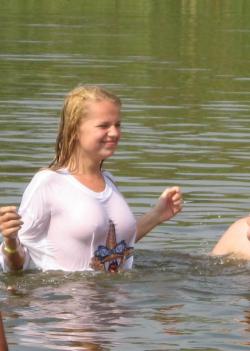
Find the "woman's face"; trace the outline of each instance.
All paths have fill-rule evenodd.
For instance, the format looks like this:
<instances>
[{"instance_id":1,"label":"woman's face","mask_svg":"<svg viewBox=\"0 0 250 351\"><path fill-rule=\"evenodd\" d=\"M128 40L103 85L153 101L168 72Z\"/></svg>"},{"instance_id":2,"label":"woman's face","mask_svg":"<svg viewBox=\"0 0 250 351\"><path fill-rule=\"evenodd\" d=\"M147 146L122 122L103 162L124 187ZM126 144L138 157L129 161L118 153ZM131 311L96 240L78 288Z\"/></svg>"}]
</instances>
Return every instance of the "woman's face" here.
<instances>
[{"instance_id":1,"label":"woman's face","mask_svg":"<svg viewBox=\"0 0 250 351\"><path fill-rule=\"evenodd\" d=\"M120 125L121 124L120 117L120 107L108 100L104 100L99 102L91 102L88 104L87 115L82 121L79 127L78 134L78 141L81 155L86 159L87 158L94 161L99 162L111 156L116 149L121 136Z\"/></svg>"}]
</instances>

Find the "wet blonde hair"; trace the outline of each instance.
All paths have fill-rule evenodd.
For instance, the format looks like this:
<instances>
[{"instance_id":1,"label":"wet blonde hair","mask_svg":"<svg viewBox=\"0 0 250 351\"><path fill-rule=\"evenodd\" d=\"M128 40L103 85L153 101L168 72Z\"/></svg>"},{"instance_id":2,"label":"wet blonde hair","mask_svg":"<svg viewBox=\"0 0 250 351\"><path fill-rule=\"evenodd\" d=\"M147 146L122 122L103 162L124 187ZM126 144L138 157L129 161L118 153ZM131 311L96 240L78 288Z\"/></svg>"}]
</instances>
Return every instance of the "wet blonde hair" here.
<instances>
[{"instance_id":1,"label":"wet blonde hair","mask_svg":"<svg viewBox=\"0 0 250 351\"><path fill-rule=\"evenodd\" d=\"M77 134L79 126L83 118L86 118L87 114L87 106L89 102L99 102L105 100L110 101L120 107L121 105L121 100L115 95L102 88L95 86L78 86L67 94L65 98L63 108L61 112L61 117L55 149L55 158L49 166L50 169L55 170L66 167L72 163L74 164L73 157L74 159L77 143Z\"/></svg>"}]
</instances>

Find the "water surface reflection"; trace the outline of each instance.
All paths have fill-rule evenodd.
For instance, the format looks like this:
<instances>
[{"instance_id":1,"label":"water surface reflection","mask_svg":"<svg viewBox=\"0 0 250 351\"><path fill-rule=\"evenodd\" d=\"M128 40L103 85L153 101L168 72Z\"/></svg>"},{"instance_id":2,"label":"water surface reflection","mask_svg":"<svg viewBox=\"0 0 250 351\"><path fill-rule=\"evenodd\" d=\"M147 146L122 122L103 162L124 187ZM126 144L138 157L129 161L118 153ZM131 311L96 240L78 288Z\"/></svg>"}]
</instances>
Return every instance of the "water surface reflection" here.
<instances>
[{"instance_id":1,"label":"water surface reflection","mask_svg":"<svg viewBox=\"0 0 250 351\"><path fill-rule=\"evenodd\" d=\"M81 273L67 274L56 272L43 273L33 272L18 275L2 274L1 297L0 306L7 321L8 338L14 351L15 344L37 350L41 347L51 350L117 350L132 344L137 345L139 349L148 349L175 350L174 345L181 343L187 347L203 342L205 346L219 350L218 340L224 336L225 331L223 325L227 324L229 330L235 329L242 334L240 345L247 345L249 295L246 291L249 273L249 263L242 261L235 261L229 258L223 260L206 256L195 256L175 252L145 251L138 252L134 271L117 274L89 274ZM209 339L207 346L204 338L212 332L217 324L217 337L212 343ZM236 335L232 334L224 345L226 349ZM16 292L5 291L8 285L16 286ZM230 306L230 322L225 311L225 304Z\"/></svg>"}]
</instances>

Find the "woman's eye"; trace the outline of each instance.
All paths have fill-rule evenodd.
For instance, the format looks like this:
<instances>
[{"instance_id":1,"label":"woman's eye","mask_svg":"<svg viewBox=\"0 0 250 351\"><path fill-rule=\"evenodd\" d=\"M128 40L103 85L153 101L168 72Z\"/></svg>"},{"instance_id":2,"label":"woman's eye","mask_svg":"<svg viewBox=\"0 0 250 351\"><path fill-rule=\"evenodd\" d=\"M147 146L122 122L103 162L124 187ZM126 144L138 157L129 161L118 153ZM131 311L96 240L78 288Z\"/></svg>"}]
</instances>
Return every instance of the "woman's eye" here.
<instances>
[{"instance_id":1,"label":"woman's eye","mask_svg":"<svg viewBox=\"0 0 250 351\"><path fill-rule=\"evenodd\" d=\"M106 129L112 126L113 125L107 124L101 124L97 126L99 128ZM121 127L121 123L119 122L120 123L116 123L115 126L116 128L120 128Z\"/></svg>"},{"instance_id":2,"label":"woman's eye","mask_svg":"<svg viewBox=\"0 0 250 351\"><path fill-rule=\"evenodd\" d=\"M106 124L102 124L97 126L100 128L105 128L103 129L110 127Z\"/></svg>"}]
</instances>

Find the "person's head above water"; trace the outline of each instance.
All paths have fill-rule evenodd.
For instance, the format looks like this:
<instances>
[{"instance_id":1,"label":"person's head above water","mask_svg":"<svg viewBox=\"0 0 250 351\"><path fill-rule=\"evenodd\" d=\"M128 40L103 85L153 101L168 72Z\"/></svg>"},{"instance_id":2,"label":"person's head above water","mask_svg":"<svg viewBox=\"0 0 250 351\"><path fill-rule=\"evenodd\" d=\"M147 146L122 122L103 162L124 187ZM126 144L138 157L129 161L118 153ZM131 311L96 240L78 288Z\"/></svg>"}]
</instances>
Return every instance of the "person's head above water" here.
<instances>
[{"instance_id":1,"label":"person's head above water","mask_svg":"<svg viewBox=\"0 0 250 351\"><path fill-rule=\"evenodd\" d=\"M100 123L100 128L112 122L104 119L110 115L117 115L118 120L120 116L121 100L114 94L100 87L94 86L78 86L67 94L65 98L61 114L61 119L57 138L55 151L56 151L55 157L53 161L50 165L50 168L55 170L60 168L69 167L73 171L77 166L77 162L76 160L78 149L80 142L80 130L85 121L99 117L99 121L95 121ZM120 119L119 121L116 123L120 123Z\"/></svg>"}]
</instances>

